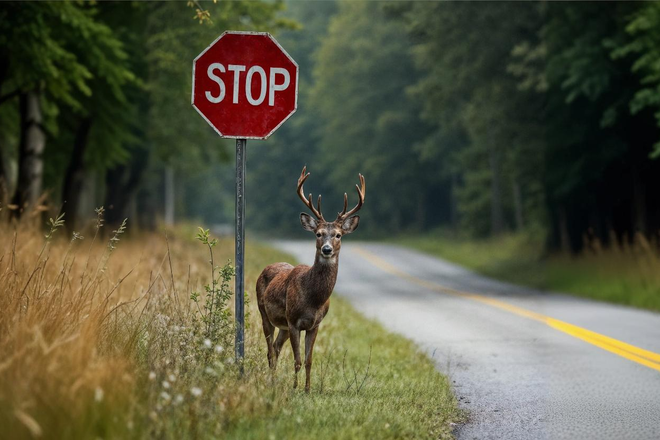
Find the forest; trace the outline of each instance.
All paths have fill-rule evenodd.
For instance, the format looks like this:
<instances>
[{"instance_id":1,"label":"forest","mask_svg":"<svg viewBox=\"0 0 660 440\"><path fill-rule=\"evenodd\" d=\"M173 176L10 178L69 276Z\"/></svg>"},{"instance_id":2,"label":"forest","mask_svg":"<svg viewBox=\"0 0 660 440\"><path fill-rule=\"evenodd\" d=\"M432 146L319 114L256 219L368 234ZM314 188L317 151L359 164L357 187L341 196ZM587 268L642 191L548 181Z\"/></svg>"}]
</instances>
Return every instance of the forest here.
<instances>
[{"instance_id":1,"label":"forest","mask_svg":"<svg viewBox=\"0 0 660 440\"><path fill-rule=\"evenodd\" d=\"M660 229L660 117L660 4L653 2L340 2L112 2L2 3L0 9L0 182L5 206L15 218L33 209L65 212L69 229L80 228L95 206L105 206L108 224L118 224L126 217L141 228L153 229L159 221L198 221L208 225L232 223L234 190L233 142L220 139L190 105L191 60L225 29L270 31L301 67L298 112L267 141L248 141L247 225L252 231L290 236L299 230L298 215L303 208L295 193L295 182L304 164L312 174L307 189L324 195L326 210L340 209L344 191L353 200L358 171L367 177L368 196L362 213L365 236L378 238L443 229L468 237L487 237L521 231L544 239L547 249L578 253L592 238L607 244L630 242L636 233L656 238Z\"/></svg>"}]
</instances>

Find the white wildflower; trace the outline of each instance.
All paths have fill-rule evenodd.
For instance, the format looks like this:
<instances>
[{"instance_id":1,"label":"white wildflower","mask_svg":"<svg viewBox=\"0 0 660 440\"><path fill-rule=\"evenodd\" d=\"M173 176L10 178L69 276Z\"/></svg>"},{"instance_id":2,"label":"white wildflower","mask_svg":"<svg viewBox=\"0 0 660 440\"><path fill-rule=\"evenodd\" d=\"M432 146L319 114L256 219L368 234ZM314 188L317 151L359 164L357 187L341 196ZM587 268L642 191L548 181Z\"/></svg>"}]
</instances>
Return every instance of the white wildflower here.
<instances>
[{"instance_id":1,"label":"white wildflower","mask_svg":"<svg viewBox=\"0 0 660 440\"><path fill-rule=\"evenodd\" d=\"M176 376L174 374L170 374L168 377L169 381L173 383L176 382Z\"/></svg>"},{"instance_id":2,"label":"white wildflower","mask_svg":"<svg viewBox=\"0 0 660 440\"><path fill-rule=\"evenodd\" d=\"M163 400L167 402L169 402L171 399L171 395L168 393L164 391L160 393L160 395Z\"/></svg>"},{"instance_id":3,"label":"white wildflower","mask_svg":"<svg viewBox=\"0 0 660 440\"><path fill-rule=\"evenodd\" d=\"M222 346L218 345L216 345L215 348L216 353L221 353L225 350L224 349Z\"/></svg>"},{"instance_id":4,"label":"white wildflower","mask_svg":"<svg viewBox=\"0 0 660 440\"><path fill-rule=\"evenodd\" d=\"M94 398L96 402L100 402L103 400L104 396L104 392L102 388L100 387L96 387L94 394Z\"/></svg>"},{"instance_id":5,"label":"white wildflower","mask_svg":"<svg viewBox=\"0 0 660 440\"><path fill-rule=\"evenodd\" d=\"M200 388L196 387L192 387L191 390L191 394L196 397L197 397L201 396L202 392L202 391Z\"/></svg>"},{"instance_id":6,"label":"white wildflower","mask_svg":"<svg viewBox=\"0 0 660 440\"><path fill-rule=\"evenodd\" d=\"M209 339L205 339L203 342L204 347L207 348L211 348L212 344L211 340Z\"/></svg>"},{"instance_id":7,"label":"white wildflower","mask_svg":"<svg viewBox=\"0 0 660 440\"><path fill-rule=\"evenodd\" d=\"M183 402L184 398L183 395L179 394L178 393L174 400L175 404L179 404Z\"/></svg>"},{"instance_id":8,"label":"white wildflower","mask_svg":"<svg viewBox=\"0 0 660 440\"><path fill-rule=\"evenodd\" d=\"M148 376L148 377L150 381L154 381L156 378L156 373L152 371L151 371Z\"/></svg>"},{"instance_id":9,"label":"white wildflower","mask_svg":"<svg viewBox=\"0 0 660 440\"><path fill-rule=\"evenodd\" d=\"M163 381L162 384L163 388L168 389L170 388L170 383L167 381Z\"/></svg>"}]
</instances>

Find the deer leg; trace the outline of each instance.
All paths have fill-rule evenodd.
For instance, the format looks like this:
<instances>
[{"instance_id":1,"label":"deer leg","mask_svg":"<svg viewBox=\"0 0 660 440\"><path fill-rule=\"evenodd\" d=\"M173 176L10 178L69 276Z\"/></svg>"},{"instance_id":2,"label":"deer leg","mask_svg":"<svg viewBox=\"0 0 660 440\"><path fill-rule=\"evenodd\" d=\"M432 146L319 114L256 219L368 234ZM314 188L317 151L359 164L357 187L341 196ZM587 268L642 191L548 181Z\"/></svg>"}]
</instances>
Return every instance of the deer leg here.
<instances>
[{"instance_id":1,"label":"deer leg","mask_svg":"<svg viewBox=\"0 0 660 440\"><path fill-rule=\"evenodd\" d=\"M289 332L291 343L292 349L294 356L295 363L294 364L295 371L294 376L294 389L297 388L298 381L297 376L302 364L301 360L300 351L300 331L290 326L289 327Z\"/></svg>"},{"instance_id":2,"label":"deer leg","mask_svg":"<svg viewBox=\"0 0 660 440\"><path fill-rule=\"evenodd\" d=\"M278 359L282 348L284 344L289 338L289 330L280 329L277 337L274 344L274 368L276 368Z\"/></svg>"},{"instance_id":3,"label":"deer leg","mask_svg":"<svg viewBox=\"0 0 660 440\"><path fill-rule=\"evenodd\" d=\"M275 328L267 317L266 312L260 309L262 320L263 331L267 342L268 354L267 354L269 366L270 368L274 369L276 360L275 351L273 345L274 338Z\"/></svg>"},{"instance_id":4,"label":"deer leg","mask_svg":"<svg viewBox=\"0 0 660 440\"><path fill-rule=\"evenodd\" d=\"M305 391L308 393L310 390L310 380L312 364L313 350L316 338L318 331L318 327L314 328L306 331L305 338L305 357L306 379Z\"/></svg>"}]
</instances>

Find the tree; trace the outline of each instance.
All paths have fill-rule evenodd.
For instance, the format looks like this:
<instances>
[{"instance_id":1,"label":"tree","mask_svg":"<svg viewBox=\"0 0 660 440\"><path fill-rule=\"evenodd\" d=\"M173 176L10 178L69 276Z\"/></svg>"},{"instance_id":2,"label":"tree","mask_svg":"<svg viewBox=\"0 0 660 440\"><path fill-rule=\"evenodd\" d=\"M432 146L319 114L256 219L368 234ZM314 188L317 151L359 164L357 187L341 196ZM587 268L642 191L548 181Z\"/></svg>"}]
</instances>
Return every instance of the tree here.
<instances>
[{"instance_id":1,"label":"tree","mask_svg":"<svg viewBox=\"0 0 660 440\"><path fill-rule=\"evenodd\" d=\"M660 3L648 3L630 15L630 20L625 28L626 33L632 37L623 44L613 49L612 56L616 59L631 57L637 57L632 64L631 70L641 76L640 85L630 102L630 112L634 115L648 108L654 110L657 123L660 127ZM656 160L660 155L660 140L654 144L654 148L649 155Z\"/></svg>"},{"instance_id":2,"label":"tree","mask_svg":"<svg viewBox=\"0 0 660 440\"><path fill-rule=\"evenodd\" d=\"M182 176L199 173L200 169L208 169L210 164L228 160L225 142L217 138L217 134L190 108L191 62L197 54L226 29L248 29L258 31L288 29L295 27L295 23L290 20L278 18L277 14L283 7L283 2L253 2L244 0L232 2L220 2L209 7L210 19L204 19L201 24L190 20L190 11L175 2L150 3L144 6L145 20L137 25L143 30L142 38L135 44L139 51L135 56L144 59L144 92L135 97L137 126L135 130L141 146L132 150L135 163L120 163L111 168L107 175L105 206L113 208L108 210L107 217L109 223L119 223L127 214L127 209L134 197L139 193L141 184L151 191L139 197L146 206L161 205L153 200L162 193L153 189L161 187L165 167L171 167L174 173ZM153 212L149 212L149 217L153 219Z\"/></svg>"},{"instance_id":3,"label":"tree","mask_svg":"<svg viewBox=\"0 0 660 440\"><path fill-rule=\"evenodd\" d=\"M66 105L77 110L83 110L81 98L92 94L89 84L93 77L87 62L103 69L106 73L113 70L112 56L105 62L104 57L112 50L118 50L117 41L108 27L95 21L96 9L92 6L70 2L31 4L4 3L0 9L0 47L12 49L0 52L1 64L5 67L0 76L1 103L11 102L14 96L19 96L20 129L21 133L19 145L19 176L13 202L21 209L35 204L42 192L43 156L46 144L46 133L44 127L49 124L42 113L45 104L51 116L57 113L59 105ZM81 53L88 55L89 59L81 59Z\"/></svg>"},{"instance_id":4,"label":"tree","mask_svg":"<svg viewBox=\"0 0 660 440\"><path fill-rule=\"evenodd\" d=\"M546 158L549 209L554 213L554 243L570 243L572 250L580 249L583 243L583 234L587 231L607 242L613 230L621 237L630 236L637 231L646 232L648 227L644 186L656 179L647 156L653 142L654 133L652 115L648 112L630 113L629 106L639 84L639 78L631 69L632 61L630 56L612 56L618 47L626 46L629 38L625 31L627 20L642 5L635 3L614 3L602 8L586 3L548 5L546 25L542 29L543 43L547 48L546 80L548 84L548 142Z\"/></svg>"},{"instance_id":5,"label":"tree","mask_svg":"<svg viewBox=\"0 0 660 440\"><path fill-rule=\"evenodd\" d=\"M402 23L388 17L381 4L340 2L338 13L330 22L327 35L317 53L312 94L312 105L317 108L323 123L318 126L320 156L324 166L320 171L327 179L334 191L329 194L335 200L341 200L340 194L351 189L359 171L366 176L369 196L362 215L373 220L371 233L405 229L419 229L425 225L428 205L432 204L426 191L427 169L420 165L412 148L423 137L426 128L416 116L420 109L407 97L406 90L416 79L412 60L408 50L409 41Z\"/></svg>"},{"instance_id":6,"label":"tree","mask_svg":"<svg viewBox=\"0 0 660 440\"><path fill-rule=\"evenodd\" d=\"M540 148L530 148L530 141L539 137L539 108L527 94L518 90L515 77L508 72L512 51L518 42L531 36L541 20L536 5L500 3L440 3L416 3L403 10L403 17L414 43L415 61L422 74L412 89L413 96L422 103L422 117L433 127L433 131L419 146L422 158L438 164L440 174L446 176L454 200L448 208L456 205L463 229L476 235L498 234L510 227L513 218L517 227L522 227L525 213L539 215L535 206L543 203L535 193L526 189L539 187L540 175L524 171L530 163L539 166L542 156ZM539 146L538 140L531 145Z\"/></svg>"},{"instance_id":7,"label":"tree","mask_svg":"<svg viewBox=\"0 0 660 440\"><path fill-rule=\"evenodd\" d=\"M317 194L329 191L319 156L318 128L323 122L311 98L316 49L321 46L327 34L328 23L337 10L336 1L327 2L292 2L286 12L288 17L303 24L302 29L287 31L278 36L278 40L299 65L299 92L297 112L270 138L261 145L248 145L247 202L247 214L251 227L270 233L303 233L298 220L302 208L301 203L295 193L295 185L303 165L307 165L314 176L308 183L307 189ZM233 187L229 183L230 193L227 198L230 202L229 219L233 214ZM327 207L330 197L325 197Z\"/></svg>"}]
</instances>

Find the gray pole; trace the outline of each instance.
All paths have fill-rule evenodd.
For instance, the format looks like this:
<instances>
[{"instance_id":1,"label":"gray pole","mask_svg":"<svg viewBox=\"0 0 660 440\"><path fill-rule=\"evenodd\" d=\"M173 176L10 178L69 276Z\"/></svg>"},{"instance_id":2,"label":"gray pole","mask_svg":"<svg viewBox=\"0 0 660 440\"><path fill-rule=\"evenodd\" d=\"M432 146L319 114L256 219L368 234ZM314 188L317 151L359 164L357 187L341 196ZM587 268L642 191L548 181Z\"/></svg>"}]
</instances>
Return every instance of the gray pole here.
<instances>
[{"instance_id":1,"label":"gray pole","mask_svg":"<svg viewBox=\"0 0 660 440\"><path fill-rule=\"evenodd\" d=\"M235 217L236 221L235 238L235 265L236 269L235 280L235 315L236 325L235 350L236 362L240 364L243 370L242 363L244 355L244 250L245 227L244 225L245 205L246 139L236 139L236 196Z\"/></svg>"}]
</instances>

